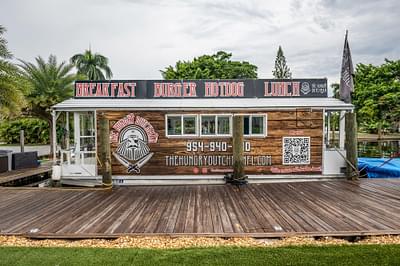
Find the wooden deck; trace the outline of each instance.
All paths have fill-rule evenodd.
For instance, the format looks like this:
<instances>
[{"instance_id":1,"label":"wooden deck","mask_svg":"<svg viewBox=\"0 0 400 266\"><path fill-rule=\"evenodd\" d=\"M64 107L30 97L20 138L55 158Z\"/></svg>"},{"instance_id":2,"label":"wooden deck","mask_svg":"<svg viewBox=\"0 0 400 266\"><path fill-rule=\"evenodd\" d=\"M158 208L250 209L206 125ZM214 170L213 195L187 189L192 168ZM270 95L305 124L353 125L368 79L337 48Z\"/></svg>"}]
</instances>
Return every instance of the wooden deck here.
<instances>
[{"instance_id":1,"label":"wooden deck","mask_svg":"<svg viewBox=\"0 0 400 266\"><path fill-rule=\"evenodd\" d=\"M30 168L8 171L9 172L0 173L0 186L10 186L23 185L31 180L34 182L37 180L37 176L45 175L48 179L50 176L50 174L52 170L52 163L46 163L34 168Z\"/></svg>"},{"instance_id":2,"label":"wooden deck","mask_svg":"<svg viewBox=\"0 0 400 266\"><path fill-rule=\"evenodd\" d=\"M85 238L98 237L111 238L123 235L188 235L225 236L280 237L292 235L335 236L390 234L400 234L400 179L382 179L378 180L298 182L294 183L252 184L239 188L227 185L124 187L109 190L87 189L56 189L0 188L0 234L23 235L41 238Z\"/></svg>"}]
</instances>

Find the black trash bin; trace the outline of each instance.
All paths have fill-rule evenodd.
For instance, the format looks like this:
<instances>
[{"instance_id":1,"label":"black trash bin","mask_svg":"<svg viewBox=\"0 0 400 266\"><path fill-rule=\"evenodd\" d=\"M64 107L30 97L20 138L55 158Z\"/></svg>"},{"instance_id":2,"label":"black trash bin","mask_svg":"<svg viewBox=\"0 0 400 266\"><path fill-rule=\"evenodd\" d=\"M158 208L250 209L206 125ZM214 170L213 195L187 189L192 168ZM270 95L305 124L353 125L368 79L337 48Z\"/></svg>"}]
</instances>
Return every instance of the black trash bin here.
<instances>
[{"instance_id":1,"label":"black trash bin","mask_svg":"<svg viewBox=\"0 0 400 266\"><path fill-rule=\"evenodd\" d=\"M13 151L11 150L0 150L0 157L2 157L2 159L0 159L0 172L12 171L12 155Z\"/></svg>"},{"instance_id":2,"label":"black trash bin","mask_svg":"<svg viewBox=\"0 0 400 266\"><path fill-rule=\"evenodd\" d=\"M15 170L29 168L33 168L38 166L38 155L37 151L32 151L34 152L25 152L13 153L12 156L12 169Z\"/></svg>"}]
</instances>

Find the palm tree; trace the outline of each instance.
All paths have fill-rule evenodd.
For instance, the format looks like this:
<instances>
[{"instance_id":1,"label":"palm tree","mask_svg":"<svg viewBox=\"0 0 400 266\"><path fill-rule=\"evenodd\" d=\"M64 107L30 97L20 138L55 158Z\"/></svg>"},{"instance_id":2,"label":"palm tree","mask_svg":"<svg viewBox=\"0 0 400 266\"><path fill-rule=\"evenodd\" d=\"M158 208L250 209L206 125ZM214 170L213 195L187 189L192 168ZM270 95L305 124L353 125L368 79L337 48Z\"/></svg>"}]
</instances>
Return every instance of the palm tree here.
<instances>
[{"instance_id":1,"label":"palm tree","mask_svg":"<svg viewBox=\"0 0 400 266\"><path fill-rule=\"evenodd\" d=\"M21 108L24 104L24 99L22 91L23 87L23 82L21 82L20 74L18 68L13 64L7 61L7 60L12 58L12 54L7 47L7 40L2 36L6 30L3 26L0 25L0 117L6 117L19 112Z\"/></svg>"},{"instance_id":2,"label":"palm tree","mask_svg":"<svg viewBox=\"0 0 400 266\"><path fill-rule=\"evenodd\" d=\"M57 62L56 56L50 55L47 62L40 56L35 59L37 65L20 60L21 64L19 65L23 71L23 76L29 84L29 91L25 96L27 100L28 104L27 112L32 116L44 119L49 125L49 131L51 150L53 152L52 145L53 141L52 128L53 126L50 108L54 105L73 96L73 83L77 76L73 73L70 73L74 66L63 61L60 65Z\"/></svg>"},{"instance_id":3,"label":"palm tree","mask_svg":"<svg viewBox=\"0 0 400 266\"><path fill-rule=\"evenodd\" d=\"M2 36L6 31L6 30L1 24L0 26L0 57L4 59L8 59L12 58L12 55L10 51L8 50L7 45L7 40Z\"/></svg>"},{"instance_id":4,"label":"palm tree","mask_svg":"<svg viewBox=\"0 0 400 266\"><path fill-rule=\"evenodd\" d=\"M104 80L105 78L109 79L112 78L112 72L108 64L108 58L100 54L96 53L93 54L90 48L82 54L77 54L70 58L70 62L78 69L78 74L82 74L86 75L89 80ZM102 73L105 72L105 76L104 73Z\"/></svg>"}]
</instances>

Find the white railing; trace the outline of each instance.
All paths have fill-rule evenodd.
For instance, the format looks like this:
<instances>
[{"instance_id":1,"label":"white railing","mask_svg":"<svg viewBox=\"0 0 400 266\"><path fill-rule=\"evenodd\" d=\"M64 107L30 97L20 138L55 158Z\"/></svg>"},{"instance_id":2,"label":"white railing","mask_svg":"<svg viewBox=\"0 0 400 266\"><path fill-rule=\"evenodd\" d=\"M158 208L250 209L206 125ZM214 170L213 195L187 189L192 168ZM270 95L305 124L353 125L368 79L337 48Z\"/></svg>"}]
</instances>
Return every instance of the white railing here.
<instances>
[{"instance_id":1,"label":"white railing","mask_svg":"<svg viewBox=\"0 0 400 266\"><path fill-rule=\"evenodd\" d=\"M61 175L64 176L96 176L96 151L84 151L74 152L74 149L69 149L67 150L60 150L61 154L60 158L62 170Z\"/></svg>"}]
</instances>

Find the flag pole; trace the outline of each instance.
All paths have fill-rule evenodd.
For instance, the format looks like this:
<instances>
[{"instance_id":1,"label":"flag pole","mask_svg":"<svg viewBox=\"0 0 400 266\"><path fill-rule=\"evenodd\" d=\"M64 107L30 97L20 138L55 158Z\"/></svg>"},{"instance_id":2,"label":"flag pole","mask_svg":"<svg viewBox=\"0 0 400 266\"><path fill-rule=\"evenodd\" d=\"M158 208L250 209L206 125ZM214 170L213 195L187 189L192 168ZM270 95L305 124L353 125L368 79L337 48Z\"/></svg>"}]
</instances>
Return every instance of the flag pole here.
<instances>
[{"instance_id":1,"label":"flag pole","mask_svg":"<svg viewBox=\"0 0 400 266\"><path fill-rule=\"evenodd\" d=\"M354 111L355 110L345 113L345 139L346 161L346 173L347 179L352 180L356 180L359 178L358 165L357 142L357 128L356 115ZM342 64L340 87L340 98L347 103L351 103L351 93L354 89L354 83L353 78L354 72L350 50L348 40L348 30L346 29L345 39L344 46Z\"/></svg>"},{"instance_id":2,"label":"flag pole","mask_svg":"<svg viewBox=\"0 0 400 266\"><path fill-rule=\"evenodd\" d=\"M357 142L357 126L356 115L354 111L350 111L345 113L345 146L347 163L346 164L346 176L348 180L356 180L359 178L358 165Z\"/></svg>"}]
</instances>

